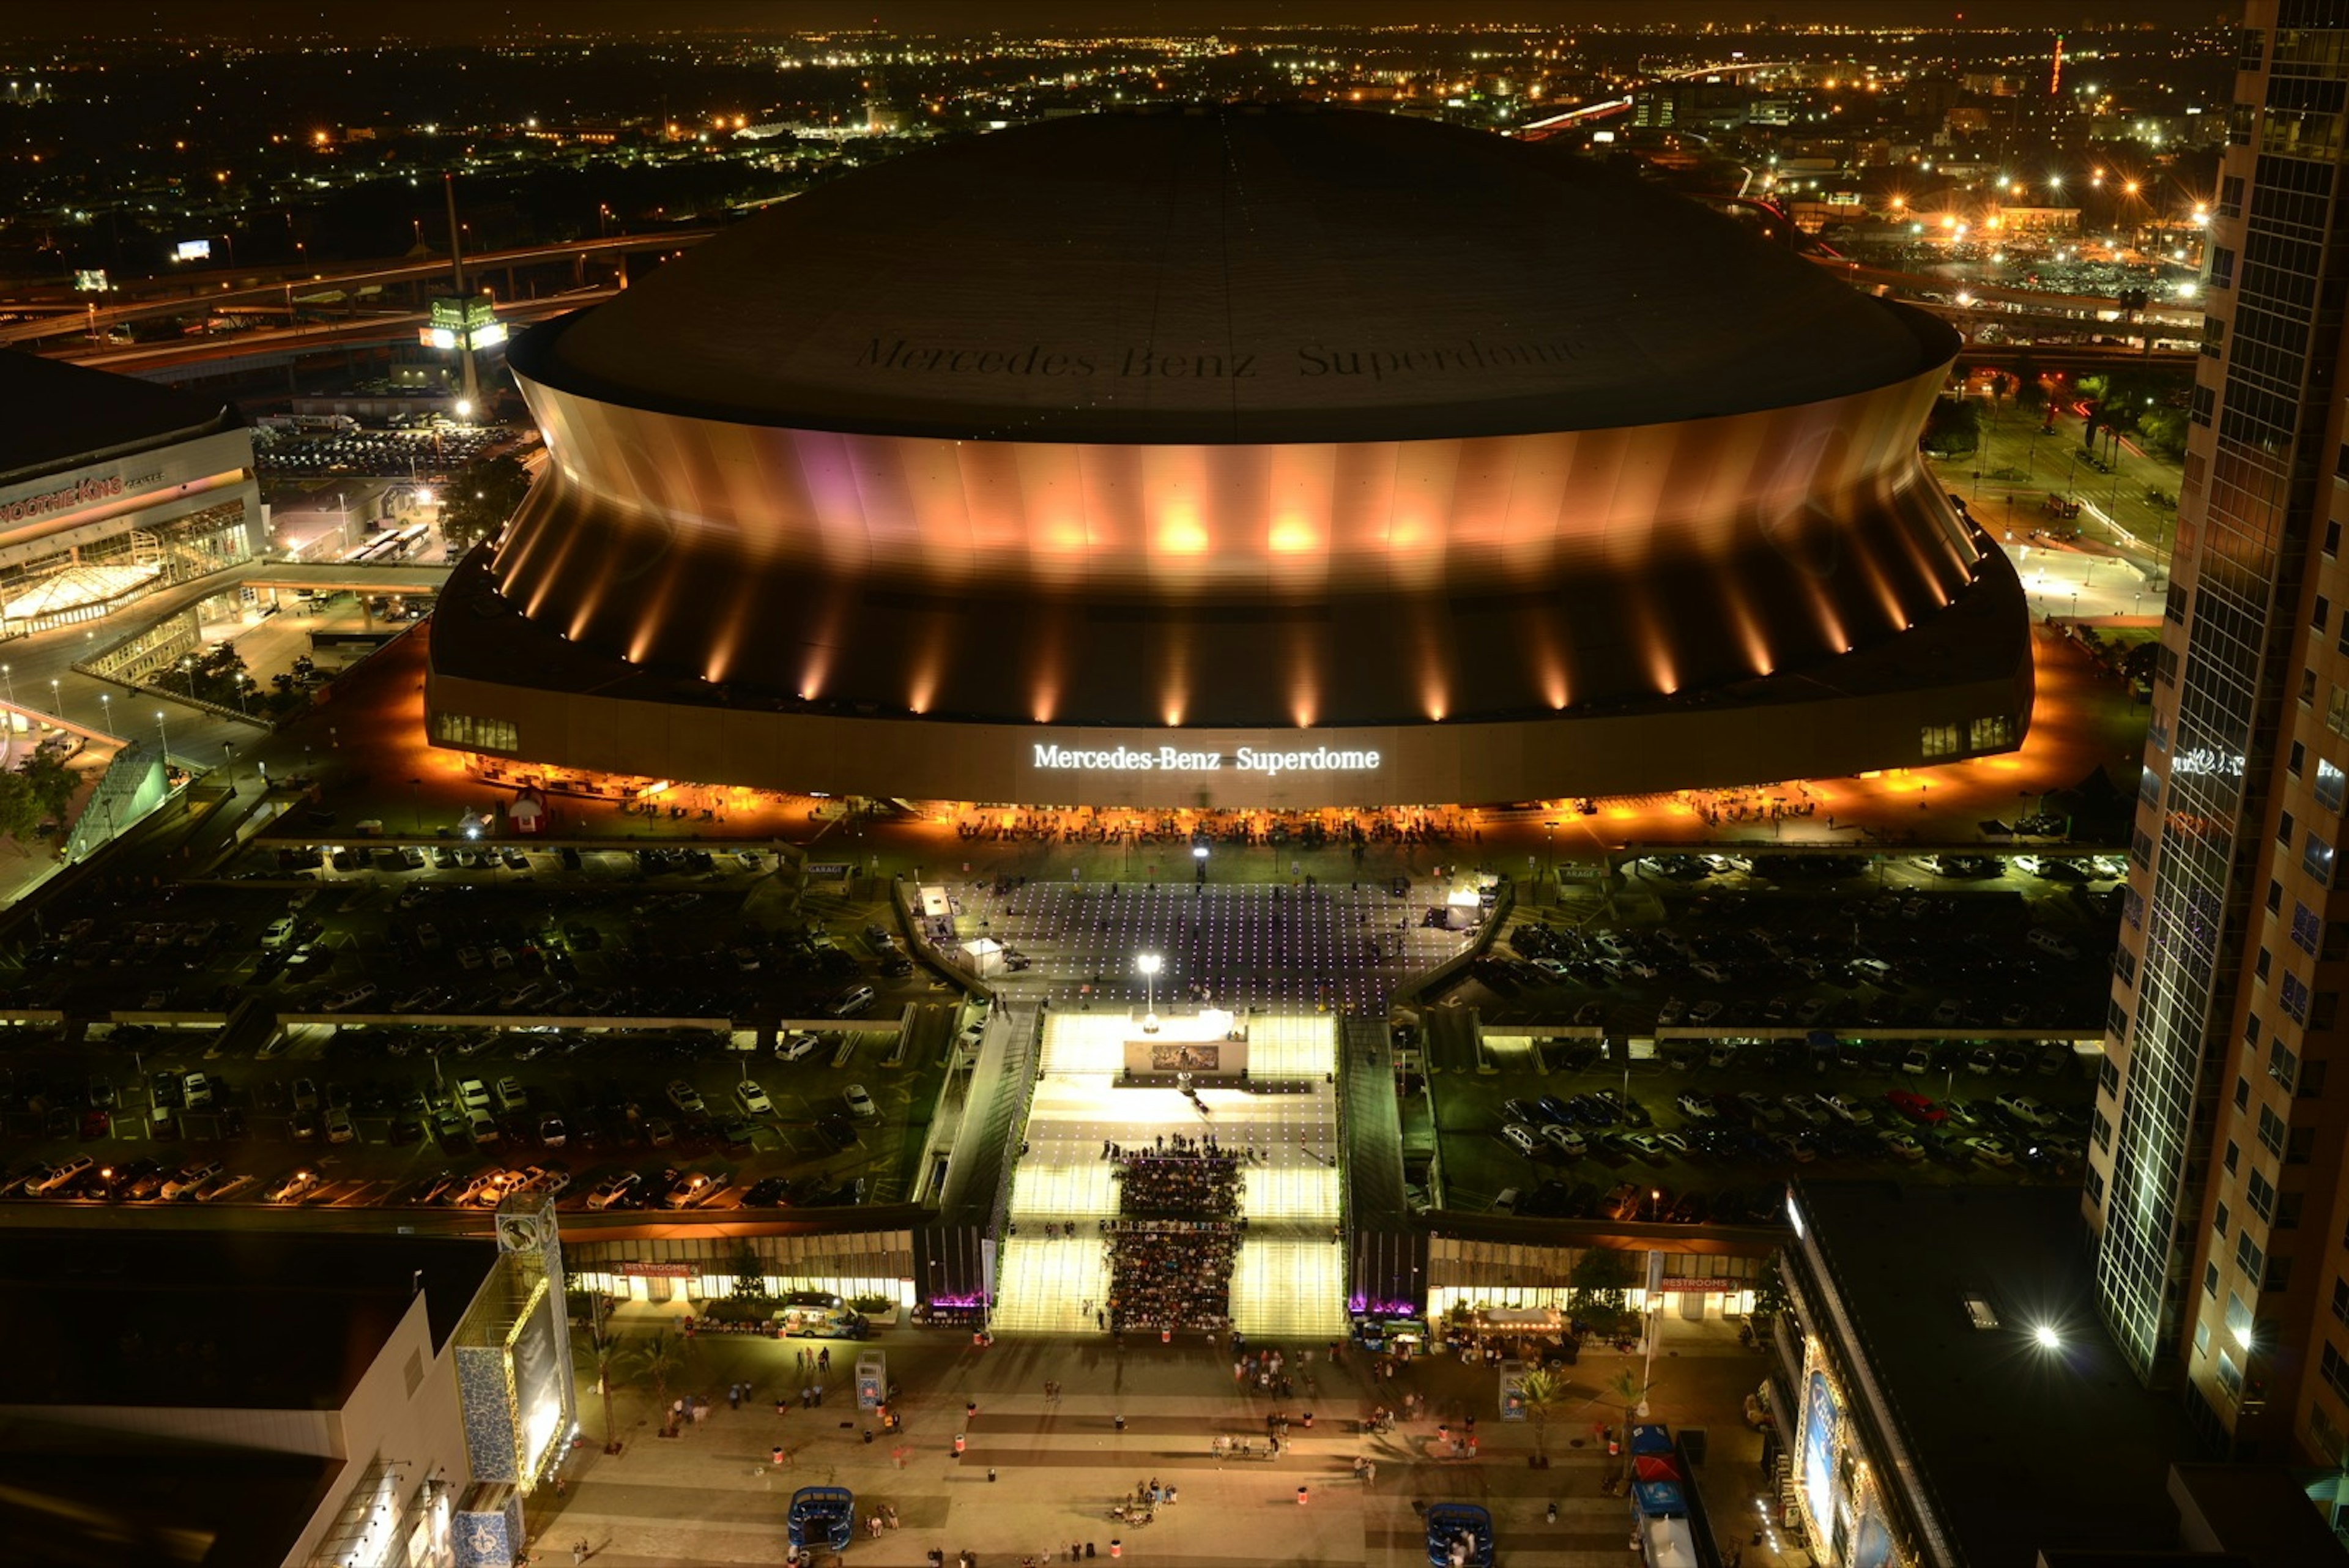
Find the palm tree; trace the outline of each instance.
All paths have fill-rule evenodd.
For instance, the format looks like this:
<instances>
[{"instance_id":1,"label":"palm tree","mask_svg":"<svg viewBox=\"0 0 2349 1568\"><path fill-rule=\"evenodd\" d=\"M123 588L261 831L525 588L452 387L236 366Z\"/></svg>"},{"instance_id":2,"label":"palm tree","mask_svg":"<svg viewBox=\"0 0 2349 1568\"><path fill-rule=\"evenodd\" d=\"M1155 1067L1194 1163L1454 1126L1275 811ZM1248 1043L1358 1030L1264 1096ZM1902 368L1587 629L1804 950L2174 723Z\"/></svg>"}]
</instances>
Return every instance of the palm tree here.
<instances>
[{"instance_id":1,"label":"palm tree","mask_svg":"<svg viewBox=\"0 0 2349 1568\"><path fill-rule=\"evenodd\" d=\"M685 1363L684 1346L677 1335L661 1330L648 1339L632 1343L618 1353L618 1362L627 1381L648 1377L655 1386L657 1406L666 1432L674 1430L667 1393L670 1378L682 1370Z\"/></svg>"},{"instance_id":2,"label":"palm tree","mask_svg":"<svg viewBox=\"0 0 2349 1568\"><path fill-rule=\"evenodd\" d=\"M1654 1385L1644 1380L1641 1368L1628 1365L1607 1385L1607 1391L1616 1397L1610 1403L1621 1404L1628 1422L1633 1415L1645 1408L1647 1398Z\"/></svg>"},{"instance_id":3,"label":"palm tree","mask_svg":"<svg viewBox=\"0 0 2349 1568\"><path fill-rule=\"evenodd\" d=\"M590 1299L587 1335L572 1338L575 1366L579 1376L592 1376L602 1405L607 1454L618 1451L612 1408L612 1383L622 1373L626 1352L618 1338L609 1332L606 1315L600 1301Z\"/></svg>"},{"instance_id":4,"label":"palm tree","mask_svg":"<svg viewBox=\"0 0 2349 1568\"><path fill-rule=\"evenodd\" d=\"M1552 1412L1565 1402L1568 1390L1564 1378L1549 1369L1537 1367L1525 1372L1517 1378L1516 1397L1532 1427L1536 1448L1533 1462L1535 1468L1547 1468L1549 1461L1547 1447L1547 1421Z\"/></svg>"}]
</instances>

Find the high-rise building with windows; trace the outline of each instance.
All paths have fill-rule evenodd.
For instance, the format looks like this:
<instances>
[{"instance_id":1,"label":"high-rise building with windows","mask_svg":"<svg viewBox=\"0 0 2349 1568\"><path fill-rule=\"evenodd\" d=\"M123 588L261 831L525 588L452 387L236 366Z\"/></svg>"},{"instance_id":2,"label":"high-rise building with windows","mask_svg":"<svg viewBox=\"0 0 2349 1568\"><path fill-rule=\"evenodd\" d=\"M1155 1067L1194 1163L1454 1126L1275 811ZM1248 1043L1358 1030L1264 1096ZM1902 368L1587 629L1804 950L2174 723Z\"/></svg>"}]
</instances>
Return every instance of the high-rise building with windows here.
<instances>
[{"instance_id":1,"label":"high-rise building with windows","mask_svg":"<svg viewBox=\"0 0 2349 1568\"><path fill-rule=\"evenodd\" d=\"M2340 381L2349 279L2349 0L2249 0L2224 161L2209 203L2206 320L2151 721L2085 1197L2097 1237L2096 1293L2113 1334L2141 1378L2178 1384L2204 1434L2241 1456L2337 1461L2349 1434L2349 1205L2341 1190L2349 1081L2326 1094L2349 942L2349 899L2335 886L2349 765L2349 576L2341 556L2349 483Z\"/></svg>"}]
</instances>

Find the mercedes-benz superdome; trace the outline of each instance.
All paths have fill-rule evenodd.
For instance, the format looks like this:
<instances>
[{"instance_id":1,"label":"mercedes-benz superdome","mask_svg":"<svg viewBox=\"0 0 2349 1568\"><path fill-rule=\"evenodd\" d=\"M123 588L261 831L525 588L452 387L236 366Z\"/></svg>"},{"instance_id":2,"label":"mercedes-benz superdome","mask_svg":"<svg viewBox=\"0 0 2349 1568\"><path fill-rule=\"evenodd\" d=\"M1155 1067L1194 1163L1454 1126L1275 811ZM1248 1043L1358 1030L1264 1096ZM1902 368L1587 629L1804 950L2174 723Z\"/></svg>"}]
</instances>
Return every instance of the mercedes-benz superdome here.
<instances>
[{"instance_id":1,"label":"mercedes-benz superdome","mask_svg":"<svg viewBox=\"0 0 2349 1568\"><path fill-rule=\"evenodd\" d=\"M2012 568L1920 464L1917 439L1960 344L1930 315L1869 296L1683 198L1552 150L1397 115L1252 105L1096 114L939 144L837 179L727 231L605 303L523 334L509 358L548 445L548 469L509 528L457 572L432 632L428 722L437 743L563 767L833 794L1001 803L1299 807L1553 799L1851 773L2012 750L2030 720L2028 612Z\"/></svg>"}]
</instances>

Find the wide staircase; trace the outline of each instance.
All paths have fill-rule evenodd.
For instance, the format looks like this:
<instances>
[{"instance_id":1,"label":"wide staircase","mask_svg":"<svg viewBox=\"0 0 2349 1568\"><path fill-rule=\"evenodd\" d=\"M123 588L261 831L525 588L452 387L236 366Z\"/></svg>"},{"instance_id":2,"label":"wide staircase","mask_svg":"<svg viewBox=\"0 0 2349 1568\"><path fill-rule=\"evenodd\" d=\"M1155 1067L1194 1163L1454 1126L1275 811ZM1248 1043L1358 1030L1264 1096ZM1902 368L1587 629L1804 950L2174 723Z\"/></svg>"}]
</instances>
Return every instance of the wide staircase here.
<instances>
[{"instance_id":1,"label":"wide staircase","mask_svg":"<svg viewBox=\"0 0 2349 1568\"><path fill-rule=\"evenodd\" d=\"M1335 1021L1314 1015L1249 1017L1250 1075L1302 1085L1301 1093L1258 1093L1201 1077L1199 1106L1174 1088L1118 1087L1125 1040L1137 1024L1121 1014L1052 1013L1045 1021L1042 1067L1014 1172L1008 1235L998 1264L997 1332L1102 1335L1111 1271L1103 1222L1120 1218L1120 1189L1102 1146L1150 1150L1161 1136L1198 1139L1211 1132L1224 1149L1242 1152L1238 1213L1246 1219L1232 1270L1227 1313L1234 1327L1256 1339L1334 1340L1347 1331L1335 1092L1326 1083L1336 1064Z\"/></svg>"}]
</instances>

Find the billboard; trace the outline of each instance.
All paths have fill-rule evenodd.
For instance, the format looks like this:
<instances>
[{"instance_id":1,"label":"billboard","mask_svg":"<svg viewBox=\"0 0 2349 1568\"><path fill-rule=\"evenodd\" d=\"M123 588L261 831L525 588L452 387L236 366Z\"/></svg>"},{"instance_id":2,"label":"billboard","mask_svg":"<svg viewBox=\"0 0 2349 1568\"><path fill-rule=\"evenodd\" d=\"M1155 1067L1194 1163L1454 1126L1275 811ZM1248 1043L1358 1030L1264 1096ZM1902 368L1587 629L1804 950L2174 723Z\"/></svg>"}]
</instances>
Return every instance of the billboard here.
<instances>
[{"instance_id":1,"label":"billboard","mask_svg":"<svg viewBox=\"0 0 2349 1568\"><path fill-rule=\"evenodd\" d=\"M184 240L177 243L172 253L172 260L176 262L186 262L210 259L212 252L210 238L194 240Z\"/></svg>"},{"instance_id":2,"label":"billboard","mask_svg":"<svg viewBox=\"0 0 2349 1568\"><path fill-rule=\"evenodd\" d=\"M1806 1402L1802 1459L1804 1483L1812 1519L1825 1530L1840 1511L1839 1481L1839 1407L1833 1388L1824 1371L1812 1372Z\"/></svg>"},{"instance_id":3,"label":"billboard","mask_svg":"<svg viewBox=\"0 0 2349 1568\"><path fill-rule=\"evenodd\" d=\"M512 1374L521 1474L536 1475L547 1460L549 1447L566 1437L564 1385L570 1374L554 1319L563 1303L551 1291L537 1295L511 1341Z\"/></svg>"}]
</instances>

